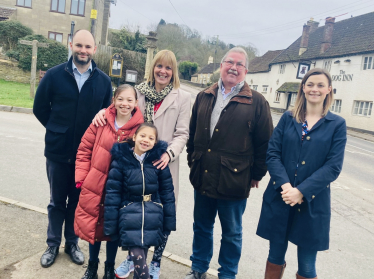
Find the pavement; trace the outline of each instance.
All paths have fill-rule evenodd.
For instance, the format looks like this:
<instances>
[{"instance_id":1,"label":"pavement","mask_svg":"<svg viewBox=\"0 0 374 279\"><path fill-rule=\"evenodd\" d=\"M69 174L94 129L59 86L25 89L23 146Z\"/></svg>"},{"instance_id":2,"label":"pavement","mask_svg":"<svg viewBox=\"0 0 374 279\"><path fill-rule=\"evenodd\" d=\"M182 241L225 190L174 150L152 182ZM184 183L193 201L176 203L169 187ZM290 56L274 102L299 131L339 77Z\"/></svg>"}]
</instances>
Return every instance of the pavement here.
<instances>
[{"instance_id":1,"label":"pavement","mask_svg":"<svg viewBox=\"0 0 374 279\"><path fill-rule=\"evenodd\" d=\"M0 197L0 214L1 218L0 235L0 279L18 279L22 278L39 279L55 278L53 279L81 278L86 270L88 258L88 243L80 240L79 245L86 257L85 265L77 265L72 262L67 254L64 253L64 245L60 247L59 253L54 264L48 268L41 267L40 262L40 258L47 247L45 242L46 238L46 231L48 220L47 215L47 210L2 197ZM165 251L162 260L162 273L161 278L166 279L184 278L190 269L190 261L169 253ZM99 255L100 261L98 273L100 279L104 275L105 249L105 244L103 244ZM127 252L119 250L116 259L116 267L127 257ZM217 271L210 269L207 279L217 278ZM152 258L153 254L151 250L148 255L148 263ZM130 275L130 279L134 276Z\"/></svg>"}]
</instances>

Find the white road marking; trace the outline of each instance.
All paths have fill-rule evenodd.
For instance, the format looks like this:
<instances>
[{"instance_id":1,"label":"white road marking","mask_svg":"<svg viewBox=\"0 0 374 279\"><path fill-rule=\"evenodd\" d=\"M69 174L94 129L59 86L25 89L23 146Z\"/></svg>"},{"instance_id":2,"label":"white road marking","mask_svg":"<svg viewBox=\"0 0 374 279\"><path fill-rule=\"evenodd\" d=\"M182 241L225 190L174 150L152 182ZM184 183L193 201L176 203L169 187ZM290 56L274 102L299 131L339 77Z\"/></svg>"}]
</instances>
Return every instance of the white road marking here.
<instances>
[{"instance_id":1,"label":"white road marking","mask_svg":"<svg viewBox=\"0 0 374 279\"><path fill-rule=\"evenodd\" d=\"M349 190L350 188L341 184L340 182L335 181L331 183L331 187L335 189L338 189Z\"/></svg>"},{"instance_id":2,"label":"white road marking","mask_svg":"<svg viewBox=\"0 0 374 279\"><path fill-rule=\"evenodd\" d=\"M366 152L374 154L374 152L361 148L347 143L346 145L349 146L362 150Z\"/></svg>"},{"instance_id":3,"label":"white road marking","mask_svg":"<svg viewBox=\"0 0 374 279\"><path fill-rule=\"evenodd\" d=\"M365 153L354 151L346 149L345 151L350 153L364 155L369 156L373 156L373 155Z\"/></svg>"}]
</instances>

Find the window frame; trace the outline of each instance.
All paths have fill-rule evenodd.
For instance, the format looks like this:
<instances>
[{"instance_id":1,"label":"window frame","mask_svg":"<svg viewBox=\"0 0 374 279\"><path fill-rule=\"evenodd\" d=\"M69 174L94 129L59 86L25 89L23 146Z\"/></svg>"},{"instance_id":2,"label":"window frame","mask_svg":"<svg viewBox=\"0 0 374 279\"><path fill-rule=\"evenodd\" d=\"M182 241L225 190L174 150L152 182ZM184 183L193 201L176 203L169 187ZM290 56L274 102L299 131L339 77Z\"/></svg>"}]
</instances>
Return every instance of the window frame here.
<instances>
[{"instance_id":1,"label":"window frame","mask_svg":"<svg viewBox=\"0 0 374 279\"><path fill-rule=\"evenodd\" d=\"M329 72L331 71L332 60L331 59L329 60L324 60L323 63L323 67L321 67Z\"/></svg>"},{"instance_id":2,"label":"window frame","mask_svg":"<svg viewBox=\"0 0 374 279\"><path fill-rule=\"evenodd\" d=\"M77 13L72 13L72 6L73 8L72 2L75 0L71 0L70 11L70 15L79 16L85 17L86 3L88 1L84 0L83 0L84 2L83 14L79 14L80 0L76 0L78 4L77 7Z\"/></svg>"},{"instance_id":3,"label":"window frame","mask_svg":"<svg viewBox=\"0 0 374 279\"><path fill-rule=\"evenodd\" d=\"M277 91L275 93L274 103L280 103L280 98L282 93Z\"/></svg>"},{"instance_id":4,"label":"window frame","mask_svg":"<svg viewBox=\"0 0 374 279\"><path fill-rule=\"evenodd\" d=\"M67 13L65 12L66 10L66 1L68 0L51 0L50 3L50 12L54 12L63 14ZM61 1L65 1L63 12L59 11L58 12L59 2ZM57 1L57 10L52 10L52 3L53 1Z\"/></svg>"},{"instance_id":5,"label":"window frame","mask_svg":"<svg viewBox=\"0 0 374 279\"><path fill-rule=\"evenodd\" d=\"M253 85L253 90L257 91L258 87L258 85Z\"/></svg>"},{"instance_id":6,"label":"window frame","mask_svg":"<svg viewBox=\"0 0 374 279\"><path fill-rule=\"evenodd\" d=\"M337 113L341 113L341 111L342 99L335 99L332 105L331 106L331 111Z\"/></svg>"},{"instance_id":7,"label":"window frame","mask_svg":"<svg viewBox=\"0 0 374 279\"><path fill-rule=\"evenodd\" d=\"M31 9L32 7L32 0L30 0L30 6L25 6L25 4L26 0L16 0L16 6L20 7L29 8ZM18 3L21 1L23 1L24 4L23 5Z\"/></svg>"},{"instance_id":8,"label":"window frame","mask_svg":"<svg viewBox=\"0 0 374 279\"><path fill-rule=\"evenodd\" d=\"M63 43L63 33L51 31L48 31L48 39L50 39L60 43ZM57 34L62 36L61 42L56 40L56 36ZM50 38L50 34L54 34L55 38L53 39Z\"/></svg>"},{"instance_id":9,"label":"window frame","mask_svg":"<svg viewBox=\"0 0 374 279\"><path fill-rule=\"evenodd\" d=\"M286 64L280 64L279 67L279 74L284 74L285 72Z\"/></svg>"},{"instance_id":10,"label":"window frame","mask_svg":"<svg viewBox=\"0 0 374 279\"><path fill-rule=\"evenodd\" d=\"M365 101L355 100L353 104L352 115L354 115L364 117L371 117L373 102L371 101ZM366 111L366 116L365 113L365 109ZM367 107L366 105L367 103Z\"/></svg>"},{"instance_id":11,"label":"window frame","mask_svg":"<svg viewBox=\"0 0 374 279\"><path fill-rule=\"evenodd\" d=\"M262 88L263 86L262 91L262 93L265 94L269 93L268 92L268 90L269 86L267 85L263 85Z\"/></svg>"},{"instance_id":12,"label":"window frame","mask_svg":"<svg viewBox=\"0 0 374 279\"><path fill-rule=\"evenodd\" d=\"M374 55L369 55L367 56L363 56L362 65L362 70L373 70L374 68ZM365 61L365 60L370 60L366 62ZM368 68L367 66L368 64Z\"/></svg>"},{"instance_id":13,"label":"window frame","mask_svg":"<svg viewBox=\"0 0 374 279\"><path fill-rule=\"evenodd\" d=\"M297 93L291 93L290 106L294 106L296 101L297 95Z\"/></svg>"}]
</instances>

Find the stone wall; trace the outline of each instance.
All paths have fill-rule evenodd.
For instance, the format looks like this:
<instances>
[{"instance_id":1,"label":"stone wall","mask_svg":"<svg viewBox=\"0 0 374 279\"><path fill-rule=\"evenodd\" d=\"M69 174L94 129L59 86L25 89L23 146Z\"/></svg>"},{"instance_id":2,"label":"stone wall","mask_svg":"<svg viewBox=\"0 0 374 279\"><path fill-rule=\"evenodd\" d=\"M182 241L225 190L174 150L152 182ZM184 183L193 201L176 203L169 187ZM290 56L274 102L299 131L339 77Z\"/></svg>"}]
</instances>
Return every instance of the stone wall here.
<instances>
[{"instance_id":1,"label":"stone wall","mask_svg":"<svg viewBox=\"0 0 374 279\"><path fill-rule=\"evenodd\" d=\"M72 1L65 1L65 9L63 13L50 11L51 7L51 0L42 0L32 1L32 8L22 7L16 5L17 1L15 0L0 0L0 6L11 8L17 8L16 12L12 15L11 19L19 21L33 30L35 34L39 34L48 38L50 32L63 33L62 43L66 46L68 45L68 35L71 29L71 22L75 21L75 30L84 29L90 30L91 24L90 14L93 7L93 0L79 1L81 2L85 2L84 12L84 16L70 14ZM104 4L105 0L97 0L97 11L98 11L96 31L94 35L96 43L99 44L101 40L103 23L104 9ZM104 27L107 28L107 23Z\"/></svg>"},{"instance_id":2,"label":"stone wall","mask_svg":"<svg viewBox=\"0 0 374 279\"><path fill-rule=\"evenodd\" d=\"M23 83L30 83L30 72L26 71L24 71L17 66L18 64L17 62L13 62L9 60L6 60L0 59L0 79L2 79L8 81L13 81ZM37 81L38 83L38 79L37 77Z\"/></svg>"}]
</instances>

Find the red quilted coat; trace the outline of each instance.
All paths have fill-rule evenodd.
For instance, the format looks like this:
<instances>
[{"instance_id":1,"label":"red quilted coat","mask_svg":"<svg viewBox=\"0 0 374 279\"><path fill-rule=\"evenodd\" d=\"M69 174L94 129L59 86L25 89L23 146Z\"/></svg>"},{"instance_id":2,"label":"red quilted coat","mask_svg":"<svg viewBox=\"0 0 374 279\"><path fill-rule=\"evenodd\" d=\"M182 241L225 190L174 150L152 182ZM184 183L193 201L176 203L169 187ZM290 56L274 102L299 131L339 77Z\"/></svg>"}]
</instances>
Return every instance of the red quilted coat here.
<instances>
[{"instance_id":1,"label":"red quilted coat","mask_svg":"<svg viewBox=\"0 0 374 279\"><path fill-rule=\"evenodd\" d=\"M132 118L116 132L114 126L116 110L113 104L106 110L105 114L107 121L107 125L98 127L91 124L83 136L79 146L76 160L75 179L76 183L83 182L79 200L75 215L74 228L76 235L92 244L99 241L110 241L109 237L104 236L103 230L104 214L105 186L111 161L111 156L110 152L115 141L122 141L127 138L132 137L139 125L144 122L142 112L136 106Z\"/></svg>"}]
</instances>

